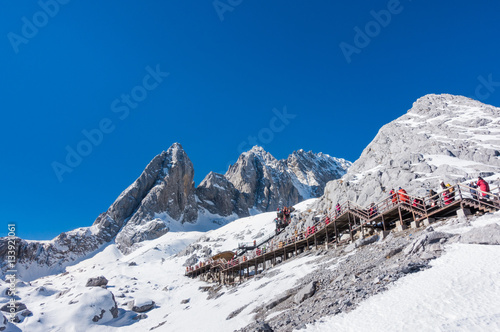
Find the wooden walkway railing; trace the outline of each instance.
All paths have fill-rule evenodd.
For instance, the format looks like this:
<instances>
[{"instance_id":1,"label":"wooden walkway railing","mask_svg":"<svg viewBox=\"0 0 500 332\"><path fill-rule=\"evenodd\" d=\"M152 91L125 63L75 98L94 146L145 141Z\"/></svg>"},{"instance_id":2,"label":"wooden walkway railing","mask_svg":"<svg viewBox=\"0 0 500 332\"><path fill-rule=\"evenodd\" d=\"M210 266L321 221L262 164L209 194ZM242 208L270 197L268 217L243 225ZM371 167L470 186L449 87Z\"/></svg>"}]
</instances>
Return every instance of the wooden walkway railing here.
<instances>
[{"instance_id":1,"label":"wooden walkway railing","mask_svg":"<svg viewBox=\"0 0 500 332\"><path fill-rule=\"evenodd\" d=\"M233 282L236 274L241 277L246 270L246 276L250 276L250 268L254 268L254 273L258 272L259 263L265 265L269 260L274 266L278 258L282 261L287 259L289 254L322 244L341 243L341 236L347 233L352 241L355 232L360 231L364 233L364 228L380 228L384 230L398 226L404 228L409 220L417 223L425 219L450 216L458 210L469 209L473 211L492 212L500 209L500 187L496 188L487 193L460 183L432 196L424 197L418 197L407 194L401 195L397 193L367 208L363 208L351 201L344 201L340 206L313 225L290 236L281 241L273 241L276 235L272 235L259 242L256 249L251 250L244 256L240 257L236 256L231 260L220 259L216 261L210 260L186 268L186 275L192 277L209 272L213 274L219 282L230 282L232 276Z\"/></svg>"}]
</instances>

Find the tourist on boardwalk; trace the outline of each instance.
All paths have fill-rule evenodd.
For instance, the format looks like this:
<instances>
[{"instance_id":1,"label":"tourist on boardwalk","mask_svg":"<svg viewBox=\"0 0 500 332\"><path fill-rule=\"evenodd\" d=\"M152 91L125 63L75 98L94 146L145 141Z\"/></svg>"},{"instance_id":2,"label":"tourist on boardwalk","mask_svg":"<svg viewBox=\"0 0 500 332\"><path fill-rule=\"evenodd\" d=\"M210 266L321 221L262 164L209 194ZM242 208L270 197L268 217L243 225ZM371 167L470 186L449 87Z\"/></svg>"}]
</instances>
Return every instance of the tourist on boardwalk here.
<instances>
[{"instance_id":1,"label":"tourist on boardwalk","mask_svg":"<svg viewBox=\"0 0 500 332\"><path fill-rule=\"evenodd\" d=\"M375 203L371 203L369 211L369 217L371 218L378 214L378 210L376 206L375 207Z\"/></svg>"},{"instance_id":2,"label":"tourist on boardwalk","mask_svg":"<svg viewBox=\"0 0 500 332\"><path fill-rule=\"evenodd\" d=\"M406 191L402 188L400 186L398 192L399 196L399 200L404 203L409 203L409 196L408 196Z\"/></svg>"},{"instance_id":3,"label":"tourist on boardwalk","mask_svg":"<svg viewBox=\"0 0 500 332\"><path fill-rule=\"evenodd\" d=\"M438 206L438 195L434 190L430 189L429 194L430 208L433 208Z\"/></svg>"},{"instance_id":4,"label":"tourist on boardwalk","mask_svg":"<svg viewBox=\"0 0 500 332\"><path fill-rule=\"evenodd\" d=\"M396 205L397 203L397 195L395 189L391 189L390 193L390 197L392 197L392 201L393 205Z\"/></svg>"},{"instance_id":5,"label":"tourist on boardwalk","mask_svg":"<svg viewBox=\"0 0 500 332\"><path fill-rule=\"evenodd\" d=\"M423 204L422 200L418 198L414 198L412 204L413 207L418 208L423 208Z\"/></svg>"},{"instance_id":6,"label":"tourist on boardwalk","mask_svg":"<svg viewBox=\"0 0 500 332\"><path fill-rule=\"evenodd\" d=\"M482 177L478 177L477 186L482 192L480 196L487 199L490 196L487 194L490 190L489 185Z\"/></svg>"},{"instance_id":7,"label":"tourist on boardwalk","mask_svg":"<svg viewBox=\"0 0 500 332\"><path fill-rule=\"evenodd\" d=\"M450 193L449 188L450 185L448 183L448 186L445 184L443 180L440 180L440 185L442 190L443 190L442 194L443 196L443 200L445 205L449 205L453 200Z\"/></svg>"},{"instance_id":8,"label":"tourist on boardwalk","mask_svg":"<svg viewBox=\"0 0 500 332\"><path fill-rule=\"evenodd\" d=\"M336 210L337 218L341 213L341 207L339 203L337 203L336 206Z\"/></svg>"},{"instance_id":9,"label":"tourist on boardwalk","mask_svg":"<svg viewBox=\"0 0 500 332\"><path fill-rule=\"evenodd\" d=\"M471 181L469 185L470 189L469 189L473 199L476 200L478 199L477 189L478 187L476 183L472 181Z\"/></svg>"}]
</instances>

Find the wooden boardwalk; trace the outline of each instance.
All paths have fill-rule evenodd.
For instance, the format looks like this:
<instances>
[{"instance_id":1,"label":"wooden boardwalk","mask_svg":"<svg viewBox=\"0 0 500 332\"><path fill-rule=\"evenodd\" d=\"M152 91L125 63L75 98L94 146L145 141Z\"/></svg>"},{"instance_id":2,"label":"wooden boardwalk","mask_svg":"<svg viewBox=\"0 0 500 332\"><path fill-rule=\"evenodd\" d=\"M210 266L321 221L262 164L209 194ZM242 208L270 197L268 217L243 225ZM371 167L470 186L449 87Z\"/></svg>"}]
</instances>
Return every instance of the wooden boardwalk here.
<instances>
[{"instance_id":1,"label":"wooden boardwalk","mask_svg":"<svg viewBox=\"0 0 500 332\"><path fill-rule=\"evenodd\" d=\"M491 192L485 193L475 188L476 195L471 194L471 188L461 184L453 186L453 195L448 190L438 193L433 197L419 198L404 194L393 195L372 206L368 209L360 207L355 203L347 201L342 204L339 210L323 218L305 232L295 235L277 243L273 241L269 244L272 237L265 239L266 246L257 245L249 254L229 260L220 259L207 261L186 269L186 275L193 278L201 275L210 274L208 279L221 283L231 283L256 274L260 271L284 261L304 251L323 245L327 248L331 245L335 246L348 241L353 241L356 233L363 237L366 230L375 228L386 231L391 230L395 228L400 231L408 227L419 227L421 223L430 224L434 219L452 216L456 214L465 215L479 211L484 212L493 212L500 209L498 187L495 193Z\"/></svg>"}]
</instances>

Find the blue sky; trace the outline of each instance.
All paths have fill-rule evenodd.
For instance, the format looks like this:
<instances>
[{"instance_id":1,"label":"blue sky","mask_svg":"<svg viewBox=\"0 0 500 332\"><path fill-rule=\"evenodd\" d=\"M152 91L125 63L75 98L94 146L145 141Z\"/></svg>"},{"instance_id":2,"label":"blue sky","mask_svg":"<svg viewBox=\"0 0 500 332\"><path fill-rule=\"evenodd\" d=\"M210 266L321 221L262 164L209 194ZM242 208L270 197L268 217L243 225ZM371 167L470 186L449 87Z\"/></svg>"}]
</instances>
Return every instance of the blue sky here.
<instances>
[{"instance_id":1,"label":"blue sky","mask_svg":"<svg viewBox=\"0 0 500 332\"><path fill-rule=\"evenodd\" d=\"M225 172L229 164L235 161L242 149L251 147L249 136L278 158L284 158L293 151L302 148L355 161L382 125L405 113L416 99L428 93L449 93L469 96L500 107L500 55L498 18L500 3L495 1L308 1L121 1L43 1L5 1L0 15L0 87L2 160L0 171L2 178L1 209L5 223L15 222L19 236L31 239L49 239L64 231L91 224L140 173L151 159L175 142L180 142L194 164L196 186L209 171ZM285 108L289 116L286 125L272 119ZM85 156L65 162L69 149L81 151ZM340 44L349 50L346 58ZM94 144L85 136L84 131L93 138Z\"/></svg>"}]
</instances>

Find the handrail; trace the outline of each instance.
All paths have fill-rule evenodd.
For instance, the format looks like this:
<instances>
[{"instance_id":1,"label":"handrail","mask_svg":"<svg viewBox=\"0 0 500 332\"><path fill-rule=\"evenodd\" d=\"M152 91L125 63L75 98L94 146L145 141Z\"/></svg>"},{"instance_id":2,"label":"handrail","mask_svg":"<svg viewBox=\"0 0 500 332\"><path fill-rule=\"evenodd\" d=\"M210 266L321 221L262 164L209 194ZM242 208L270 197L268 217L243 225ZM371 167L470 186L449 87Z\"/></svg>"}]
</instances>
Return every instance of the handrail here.
<instances>
[{"instance_id":1,"label":"handrail","mask_svg":"<svg viewBox=\"0 0 500 332\"><path fill-rule=\"evenodd\" d=\"M375 219L380 215L398 206L402 207L413 212L421 217L430 215L435 208L444 207L457 201L464 202L470 201L482 206L488 207L496 210L500 209L500 186L494 188L488 192L461 183L457 183L430 196L420 197L407 194L403 194L405 199L401 200L399 192L392 194L373 205L367 208L363 208L356 203L348 200L339 205L340 209L338 211L336 206L323 218L308 227L308 231L296 230L295 234L275 243L274 240L277 234L272 234L253 247L251 251L245 249L229 262L222 258L215 261L209 260L205 262L201 262L193 267L188 267L186 273L197 271L205 267L226 269L240 264L250 259L267 254L291 244L314 237L316 233L327 227L330 223L334 223L338 218L346 213L351 213L362 219L367 223ZM250 252L242 260L237 258L246 252ZM265 249L260 247L271 240L271 242ZM327 218L330 220L328 224L326 222ZM370 210L373 206L375 210Z\"/></svg>"}]
</instances>

